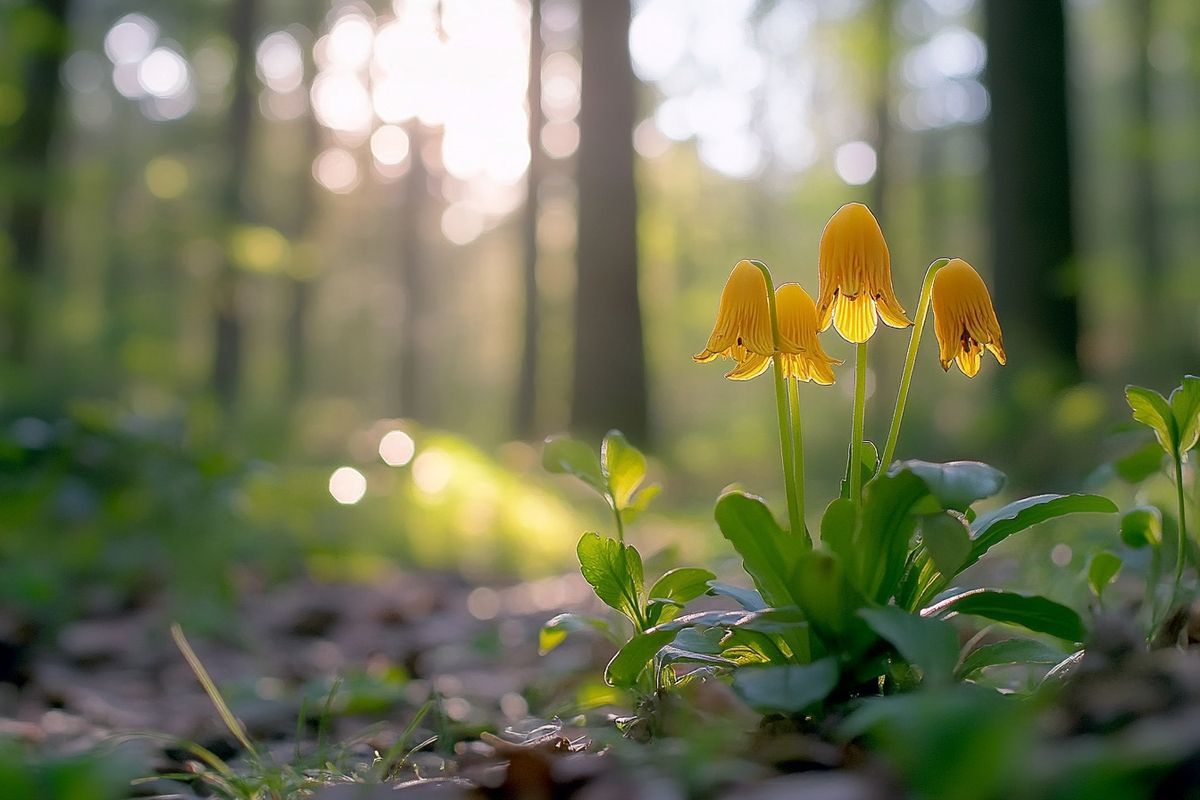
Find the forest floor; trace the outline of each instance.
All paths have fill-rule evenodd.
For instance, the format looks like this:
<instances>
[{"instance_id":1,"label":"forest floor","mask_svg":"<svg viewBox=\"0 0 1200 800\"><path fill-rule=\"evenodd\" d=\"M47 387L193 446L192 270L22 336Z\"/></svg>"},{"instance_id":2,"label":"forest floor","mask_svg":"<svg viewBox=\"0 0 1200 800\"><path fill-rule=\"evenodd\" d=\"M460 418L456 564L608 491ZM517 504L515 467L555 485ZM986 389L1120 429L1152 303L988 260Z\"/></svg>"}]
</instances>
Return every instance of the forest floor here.
<instances>
[{"instance_id":1,"label":"forest floor","mask_svg":"<svg viewBox=\"0 0 1200 800\"><path fill-rule=\"evenodd\" d=\"M257 776L290 774L286 785L318 800L355 800L398 796L453 798L554 798L813 797L869 800L910 796L892 760L857 744L839 744L811 730L765 725L719 681L701 681L686 695L688 735L641 745L619 735L612 718L626 701L597 682L612 646L597 637L576 636L545 657L537 654L538 630L545 620L562 610L591 611L589 589L576 574L519 584L481 588L446 574L413 573L366 584L323 584L304 579L271 588L246 586L227 626L187 637L259 753L256 765L230 732L170 635L171 613L152 597L136 607L108 607L98 598L90 615L51 635L33 636L14 619L3 619L4 674L0 676L0 739L46 758L98 758L96 769L119 776L124 796L188 798L210 797L223 776L188 744L204 747L252 785ZM1200 659L1184 651L1133 654L1116 633L1112 642L1099 642L1090 673L1038 717L1038 736L1054 743L1032 769L1053 772L1117 754L1148 753L1179 787L1195 785L1200 764ZM188 772L216 776L212 782L181 780Z\"/></svg>"}]
</instances>

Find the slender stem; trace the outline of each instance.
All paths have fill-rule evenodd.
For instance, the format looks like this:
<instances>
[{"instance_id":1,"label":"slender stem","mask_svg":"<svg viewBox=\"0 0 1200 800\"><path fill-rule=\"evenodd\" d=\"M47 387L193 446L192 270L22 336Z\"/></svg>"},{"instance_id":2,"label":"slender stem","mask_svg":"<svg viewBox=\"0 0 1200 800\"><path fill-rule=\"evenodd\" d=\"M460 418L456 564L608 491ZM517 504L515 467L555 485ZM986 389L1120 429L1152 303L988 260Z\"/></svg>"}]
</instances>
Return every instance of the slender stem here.
<instances>
[{"instance_id":1,"label":"slender stem","mask_svg":"<svg viewBox=\"0 0 1200 800\"><path fill-rule=\"evenodd\" d=\"M788 410L787 395L784 384L780 337L775 294L772 277L766 265L758 261L751 261L753 265L758 268L763 275L766 285L773 340L775 351L773 355L778 422L790 527L791 531L798 536L804 529L795 490L794 462L789 431L790 421Z\"/></svg>"},{"instance_id":2,"label":"slender stem","mask_svg":"<svg viewBox=\"0 0 1200 800\"><path fill-rule=\"evenodd\" d=\"M1174 588L1172 598L1172 608L1177 603L1181 587L1187 537L1185 515L1185 504L1183 488L1182 456L1177 451L1174 456L1177 497L1178 526L1177 535L1177 549L1174 582Z\"/></svg>"},{"instance_id":3,"label":"slender stem","mask_svg":"<svg viewBox=\"0 0 1200 800\"><path fill-rule=\"evenodd\" d=\"M928 268L923 282L912 332L903 370L896 403L879 469L885 469L892 461L905 408L913 371L921 337L928 313L931 297L934 278L937 272L948 263L950 259L943 258L933 261Z\"/></svg>"},{"instance_id":4,"label":"slender stem","mask_svg":"<svg viewBox=\"0 0 1200 800\"><path fill-rule=\"evenodd\" d=\"M805 508L805 476L803 438L799 397L800 383L799 379L789 380L788 387L791 425L792 431L792 448L794 459L794 474L799 517L807 535Z\"/></svg>"},{"instance_id":5,"label":"slender stem","mask_svg":"<svg viewBox=\"0 0 1200 800\"><path fill-rule=\"evenodd\" d=\"M624 531L623 522L620 511L617 508L615 499L610 498L610 505L612 508L616 524L618 536L618 540L620 544L624 545Z\"/></svg>"},{"instance_id":6,"label":"slender stem","mask_svg":"<svg viewBox=\"0 0 1200 800\"><path fill-rule=\"evenodd\" d=\"M850 500L857 506L861 504L862 448L864 427L867 355L867 343L863 342L856 345L855 391L852 426L850 477Z\"/></svg>"},{"instance_id":7,"label":"slender stem","mask_svg":"<svg viewBox=\"0 0 1200 800\"><path fill-rule=\"evenodd\" d=\"M790 423L787 395L783 375L782 355L777 351L774 355L774 375L779 429L790 529L794 535L800 535L804 530L799 503L796 495L794 455L789 431Z\"/></svg>"}]
</instances>

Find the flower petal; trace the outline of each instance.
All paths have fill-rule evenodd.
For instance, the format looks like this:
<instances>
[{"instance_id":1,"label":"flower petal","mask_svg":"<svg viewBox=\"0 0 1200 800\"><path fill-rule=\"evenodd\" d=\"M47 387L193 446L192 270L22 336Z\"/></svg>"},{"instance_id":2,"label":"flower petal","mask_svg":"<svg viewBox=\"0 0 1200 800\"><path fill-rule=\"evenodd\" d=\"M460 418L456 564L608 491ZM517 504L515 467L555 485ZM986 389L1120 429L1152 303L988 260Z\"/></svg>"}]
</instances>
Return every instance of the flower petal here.
<instances>
[{"instance_id":1,"label":"flower petal","mask_svg":"<svg viewBox=\"0 0 1200 800\"><path fill-rule=\"evenodd\" d=\"M852 343L862 343L868 341L875 332L877 325L875 302L868 296L863 294L853 298L841 296L834 302L833 311L834 327L843 338Z\"/></svg>"}]
</instances>

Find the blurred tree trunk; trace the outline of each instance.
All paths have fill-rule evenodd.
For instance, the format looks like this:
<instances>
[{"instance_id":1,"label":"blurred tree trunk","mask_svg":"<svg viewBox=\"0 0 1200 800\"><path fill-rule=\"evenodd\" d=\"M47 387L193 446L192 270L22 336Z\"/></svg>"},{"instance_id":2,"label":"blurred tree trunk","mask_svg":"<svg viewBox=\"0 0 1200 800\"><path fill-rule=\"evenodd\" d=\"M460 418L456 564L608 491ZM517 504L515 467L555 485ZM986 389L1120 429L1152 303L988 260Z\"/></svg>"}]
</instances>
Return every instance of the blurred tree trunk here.
<instances>
[{"instance_id":1,"label":"blurred tree trunk","mask_svg":"<svg viewBox=\"0 0 1200 800\"><path fill-rule=\"evenodd\" d=\"M1078 282L1072 213L1067 94L1067 47L1062 0L986 0L985 16L988 53L987 80L991 101L988 129L992 246L997 305L1011 350L1036 349L1047 356L1060 382L1071 383L1079 378L1078 343L1079 339Z\"/></svg>"},{"instance_id":2,"label":"blurred tree trunk","mask_svg":"<svg viewBox=\"0 0 1200 800\"><path fill-rule=\"evenodd\" d=\"M286 326L286 342L288 402L294 405L303 394L307 380L308 328L315 271L308 265L301 265L302 276L291 281L291 295ZM298 174L297 199L289 237L295 240L311 237L317 206L317 185L311 174L311 166L320 151L320 127L314 112L310 106L302 121L304 128L304 146ZM307 5L307 25L315 40L321 25L321 20L326 7L324 0L311 0ZM306 43L304 50L305 73L316 76L312 43Z\"/></svg>"},{"instance_id":3,"label":"blurred tree trunk","mask_svg":"<svg viewBox=\"0 0 1200 800\"><path fill-rule=\"evenodd\" d=\"M623 430L634 442L645 443L647 432L647 394L643 340L638 291L637 209L632 138L636 89L628 45L631 10L629 0L581 3L582 82L578 160L578 225L574 371L572 405L572 426L579 434L596 434L613 427Z\"/></svg>"},{"instance_id":4,"label":"blurred tree trunk","mask_svg":"<svg viewBox=\"0 0 1200 800\"><path fill-rule=\"evenodd\" d=\"M527 97L529 112L529 133L530 160L526 180L526 198L522 221L522 231L524 254L523 287L524 291L523 342L515 405L514 427L517 437L531 438L537 434L538 345L540 321L537 275L538 253L537 226L539 207L538 201L541 173L540 131L543 124L541 78L543 47L541 35L541 0L530 0L529 55L529 71Z\"/></svg>"},{"instance_id":5,"label":"blurred tree trunk","mask_svg":"<svg viewBox=\"0 0 1200 800\"><path fill-rule=\"evenodd\" d=\"M254 36L259 8L257 0L232 0L228 32L235 49L235 66L233 74L233 94L228 114L227 129L229 159L223 194L223 206L231 226L242 222L248 217L242 190L249 165L254 103L253 86L255 58ZM226 247L225 261L217 280L215 303L215 343L212 380L217 397L225 409L232 409L236 404L239 387L242 356L242 327L238 305L240 277Z\"/></svg>"},{"instance_id":6,"label":"blurred tree trunk","mask_svg":"<svg viewBox=\"0 0 1200 800\"><path fill-rule=\"evenodd\" d=\"M1153 89L1153 72L1150 61L1155 13L1155 0L1133 0L1131 31L1134 39L1135 69L1132 91L1134 117L1132 193L1134 234L1142 264L1140 272L1145 278L1143 290L1143 330L1148 332L1156 329L1152 318L1165 273L1165 259L1158 213L1158 183L1155 172Z\"/></svg>"},{"instance_id":7,"label":"blurred tree trunk","mask_svg":"<svg viewBox=\"0 0 1200 800\"><path fill-rule=\"evenodd\" d=\"M9 209L9 232L12 244L14 272L7 290L8 354L17 362L28 361L32 344L36 287L44 267L44 229L52 189L51 148L59 118L58 110L61 87L59 72L69 44L69 0L36 0L24 8L6 9L4 18L14 18L18 12L39 20L31 29L43 32L39 40L21 43L29 48L21 64L24 112L19 116L6 158L14 172L9 181L12 193Z\"/></svg>"},{"instance_id":8,"label":"blurred tree trunk","mask_svg":"<svg viewBox=\"0 0 1200 800\"><path fill-rule=\"evenodd\" d=\"M886 202L888 186L888 170L890 163L891 119L891 68L893 49L893 31L894 5L893 0L876 0L874 11L876 30L875 34L876 46L874 56L877 60L876 67L876 94L874 111L876 135L875 147L877 159L877 167L871 187L871 207L881 225L886 231Z\"/></svg>"},{"instance_id":9,"label":"blurred tree trunk","mask_svg":"<svg viewBox=\"0 0 1200 800\"><path fill-rule=\"evenodd\" d=\"M425 420L428 409L424 406L429 393L422 389L423 378L427 373L423 355L429 294L425 278L427 255L425 245L425 220L428 201L428 174L422 156L427 138L425 129L418 118L414 118L408 128L410 147L409 154L410 164L404 183L400 225L400 280L404 310L400 340L400 376L399 413L405 416Z\"/></svg>"}]
</instances>

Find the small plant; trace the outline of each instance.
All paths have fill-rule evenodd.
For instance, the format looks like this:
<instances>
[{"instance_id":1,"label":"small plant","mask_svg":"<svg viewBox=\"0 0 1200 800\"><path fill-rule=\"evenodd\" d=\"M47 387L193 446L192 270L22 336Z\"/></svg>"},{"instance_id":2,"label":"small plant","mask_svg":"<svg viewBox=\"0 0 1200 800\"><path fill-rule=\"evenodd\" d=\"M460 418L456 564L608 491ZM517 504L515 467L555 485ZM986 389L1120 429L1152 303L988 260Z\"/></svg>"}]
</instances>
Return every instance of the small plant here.
<instances>
[{"instance_id":1,"label":"small plant","mask_svg":"<svg viewBox=\"0 0 1200 800\"><path fill-rule=\"evenodd\" d=\"M594 532L585 533L578 543L577 550L582 574L601 601L621 614L628 624L613 624L603 618L564 613L547 622L540 633L539 650L544 654L554 649L573 631L590 629L598 631L621 647L606 669L605 678L610 685L637 690L644 699L662 690L664 679L669 679L668 666L683 658L704 661L703 656L687 651L663 652L668 637L663 633L647 635L650 630L674 620L686 603L708 592L715 575L707 569L679 568L666 572L646 590L642 557L637 549L624 541L625 525L633 521L660 491L658 484L644 485L647 459L617 431L610 431L603 440L599 459L586 443L563 437L549 438L543 452L543 466L551 472L573 475L601 495L613 511L617 538L606 537Z\"/></svg>"},{"instance_id":2,"label":"small plant","mask_svg":"<svg viewBox=\"0 0 1200 800\"><path fill-rule=\"evenodd\" d=\"M634 627L631 637L615 637L607 623L562 615L543 630L543 650L573 629L592 627L606 632L621 646L604 675L611 685L658 689L670 684L674 666L695 662L732 675L733 687L751 706L764 713L817 715L853 698L972 679L988 666L1016 663L1058 663L1085 640L1085 623L1074 610L1048 599L989 588L954 592L951 581L1007 537L1049 519L1082 512L1113 513L1117 508L1108 498L1086 494L1028 496L981 516L972 506L999 493L1006 477L982 462L893 461L923 327L932 305L942 368L955 363L968 378L979 373L984 350L1006 363L1000 326L983 279L962 259L938 259L928 267L913 323L892 291L889 250L874 215L862 204L847 204L835 213L822 232L818 260L820 285L816 304L797 283L774 287L770 270L760 261L740 261L722 291L713 333L695 360L703 364L722 356L735 361L729 380L751 380L772 366L789 525L781 526L761 497L730 491L716 502L715 518L722 534L740 556L753 589L702 579L703 569L669 573L643 595L640 557L622 538L623 517L644 474L644 458L629 456L624 438L609 433L599 464L588 447L562 438L547 441L544 463L552 471L573 473L607 498L617 518L618 540L586 534L579 547L582 572L605 602L625 614ZM855 347L855 386L848 460L840 495L827 504L815 536L807 529L800 383L833 384L836 361L822 351L817 334L831 326ZM892 328L913 327L883 457L864 436L867 345L877 329L877 317ZM1058 639L1066 648L1035 638L1008 638L981 644L978 636L961 648L957 631L946 619L958 614L972 615ZM705 591L734 599L743 609L678 615L680 606ZM1094 567L1095 580L1106 585L1114 573L1111 561L1102 558Z\"/></svg>"},{"instance_id":3,"label":"small plant","mask_svg":"<svg viewBox=\"0 0 1200 800\"><path fill-rule=\"evenodd\" d=\"M1146 578L1146 607L1148 611L1148 639L1157 644L1174 644L1187 620L1187 609L1194 596L1194 590L1188 592L1183 582L1185 564L1190 560L1198 564L1194 543L1189 535L1184 466L1200 438L1200 377L1189 375L1166 397L1151 389L1131 385L1126 388L1126 398L1134 420L1153 431L1155 438L1112 464L1113 473L1128 483L1138 485L1165 472L1170 477L1174 503L1164 503L1161 509L1154 505L1140 505L1123 514L1120 528L1122 542L1133 550L1149 548L1151 556ZM1171 556L1172 573L1165 608L1160 608L1159 593L1163 563L1162 553L1164 516L1173 524L1174 552ZM1111 570L1114 576L1121 567L1121 559L1114 554L1099 554L1100 566L1093 561L1089 574L1090 583L1094 570Z\"/></svg>"}]
</instances>

